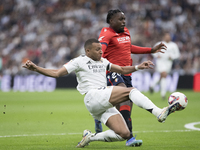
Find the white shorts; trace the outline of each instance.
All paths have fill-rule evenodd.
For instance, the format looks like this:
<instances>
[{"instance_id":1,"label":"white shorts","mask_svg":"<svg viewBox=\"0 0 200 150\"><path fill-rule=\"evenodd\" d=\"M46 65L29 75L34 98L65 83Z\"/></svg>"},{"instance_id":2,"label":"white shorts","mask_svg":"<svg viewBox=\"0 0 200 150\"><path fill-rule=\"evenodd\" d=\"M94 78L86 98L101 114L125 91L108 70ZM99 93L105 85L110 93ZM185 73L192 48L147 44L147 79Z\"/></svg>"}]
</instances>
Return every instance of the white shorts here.
<instances>
[{"instance_id":1,"label":"white shorts","mask_svg":"<svg viewBox=\"0 0 200 150\"><path fill-rule=\"evenodd\" d=\"M113 86L109 86L107 87L103 87L99 89L93 89L89 91L88 92L85 96L84 98L84 102L86 107L93 117L95 119L99 120L105 124L109 118L110 117L117 114L120 114L118 110L114 107L113 106L109 101L110 97L112 92Z\"/></svg>"},{"instance_id":2,"label":"white shorts","mask_svg":"<svg viewBox=\"0 0 200 150\"><path fill-rule=\"evenodd\" d=\"M156 71L160 73L163 72L170 73L170 72L172 68L172 61L170 60L157 59L156 64Z\"/></svg>"}]
</instances>

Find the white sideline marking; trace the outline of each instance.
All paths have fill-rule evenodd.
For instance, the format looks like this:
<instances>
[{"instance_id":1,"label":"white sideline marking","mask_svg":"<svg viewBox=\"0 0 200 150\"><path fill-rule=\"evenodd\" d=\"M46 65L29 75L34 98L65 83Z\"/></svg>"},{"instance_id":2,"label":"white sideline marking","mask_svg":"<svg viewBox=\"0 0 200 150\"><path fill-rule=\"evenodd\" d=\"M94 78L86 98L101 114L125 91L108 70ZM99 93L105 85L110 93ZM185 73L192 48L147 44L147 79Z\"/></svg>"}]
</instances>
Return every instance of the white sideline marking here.
<instances>
[{"instance_id":1,"label":"white sideline marking","mask_svg":"<svg viewBox=\"0 0 200 150\"><path fill-rule=\"evenodd\" d=\"M15 135L4 135L0 136L0 138L4 138L15 137L21 137L36 136L42 136L57 135L72 135L83 134L81 133L59 133L57 134L29 134ZM146 133L161 132L190 132L195 130L162 130L158 131L160 130L155 131L151 130L153 131L133 131L133 133Z\"/></svg>"},{"instance_id":2,"label":"white sideline marking","mask_svg":"<svg viewBox=\"0 0 200 150\"><path fill-rule=\"evenodd\" d=\"M200 124L200 122L195 122L186 124L185 125L184 127L188 129L196 130L200 131L200 128L194 127L195 125Z\"/></svg>"}]
</instances>

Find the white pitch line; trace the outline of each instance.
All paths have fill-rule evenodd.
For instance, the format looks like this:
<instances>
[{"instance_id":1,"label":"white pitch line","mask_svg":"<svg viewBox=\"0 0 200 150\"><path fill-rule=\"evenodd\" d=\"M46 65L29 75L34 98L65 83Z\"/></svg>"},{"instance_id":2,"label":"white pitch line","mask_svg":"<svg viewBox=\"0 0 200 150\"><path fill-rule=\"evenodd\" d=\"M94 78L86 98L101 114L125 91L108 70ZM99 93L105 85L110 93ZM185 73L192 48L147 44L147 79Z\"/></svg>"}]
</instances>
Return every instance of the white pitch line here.
<instances>
[{"instance_id":1,"label":"white pitch line","mask_svg":"<svg viewBox=\"0 0 200 150\"><path fill-rule=\"evenodd\" d=\"M147 133L160 132L189 132L194 130L159 130L155 131L151 130L153 131L133 131L133 133Z\"/></svg>"},{"instance_id":2,"label":"white pitch line","mask_svg":"<svg viewBox=\"0 0 200 150\"><path fill-rule=\"evenodd\" d=\"M37 136L42 136L57 135L72 135L83 134L81 133L59 133L57 134L29 134L15 135L4 135L0 136L0 138L4 138L15 137L22 137ZM151 130L153 131L133 131L133 133L146 133L161 132L190 132L195 130L159 130L155 131Z\"/></svg>"},{"instance_id":3,"label":"white pitch line","mask_svg":"<svg viewBox=\"0 0 200 150\"><path fill-rule=\"evenodd\" d=\"M200 131L200 128L194 127L195 125L200 124L200 122L195 122L191 123L185 124L184 128L185 126L185 128L195 130Z\"/></svg>"},{"instance_id":4,"label":"white pitch line","mask_svg":"<svg viewBox=\"0 0 200 150\"><path fill-rule=\"evenodd\" d=\"M66 135L66 133L60 133L58 134L29 134L15 135L8 135L0 136L0 138L11 137L21 137L34 136L42 136L55 135Z\"/></svg>"}]
</instances>

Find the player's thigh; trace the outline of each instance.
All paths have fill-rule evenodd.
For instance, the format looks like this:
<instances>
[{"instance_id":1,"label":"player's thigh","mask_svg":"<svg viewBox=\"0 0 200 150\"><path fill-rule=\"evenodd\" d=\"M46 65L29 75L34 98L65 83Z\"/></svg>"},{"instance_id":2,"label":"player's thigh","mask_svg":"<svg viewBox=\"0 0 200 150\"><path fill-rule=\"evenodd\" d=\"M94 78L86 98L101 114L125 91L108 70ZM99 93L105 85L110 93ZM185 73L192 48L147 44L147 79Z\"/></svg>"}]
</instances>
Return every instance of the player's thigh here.
<instances>
[{"instance_id":1,"label":"player's thigh","mask_svg":"<svg viewBox=\"0 0 200 150\"><path fill-rule=\"evenodd\" d=\"M129 99L126 101L121 103L116 106L117 109L120 110L120 107L124 105L127 105L131 107L132 109L132 103ZM119 83L117 86L128 87L123 83Z\"/></svg>"},{"instance_id":2,"label":"player's thigh","mask_svg":"<svg viewBox=\"0 0 200 150\"><path fill-rule=\"evenodd\" d=\"M113 85L114 86L129 87L132 87L131 81L131 77L129 76L120 75L120 74L113 72L111 72L107 74L107 85L109 86ZM119 110L121 106L126 105L130 106L132 109L132 102L127 100L129 100L129 98L126 100L128 101L122 102L116 105L116 108Z\"/></svg>"},{"instance_id":3,"label":"player's thigh","mask_svg":"<svg viewBox=\"0 0 200 150\"><path fill-rule=\"evenodd\" d=\"M116 106L118 104L129 100L129 95L130 91L134 88L132 87L128 88L119 86L113 86L112 92L110 97L109 102L114 106Z\"/></svg>"},{"instance_id":4,"label":"player's thigh","mask_svg":"<svg viewBox=\"0 0 200 150\"><path fill-rule=\"evenodd\" d=\"M127 138L130 136L130 132L126 124L126 123L121 115L122 114L117 114L112 116L107 120L106 125L107 126L116 133L122 137L126 139Z\"/></svg>"},{"instance_id":5,"label":"player's thigh","mask_svg":"<svg viewBox=\"0 0 200 150\"><path fill-rule=\"evenodd\" d=\"M122 105L128 105L126 102L122 102L122 103L116 105L117 110L120 110L120 108ZM123 82L118 84L115 86L119 86L126 87L125 83L124 84ZM128 102L128 101L127 100L127 102ZM125 104L123 104L123 103L124 103Z\"/></svg>"}]
</instances>

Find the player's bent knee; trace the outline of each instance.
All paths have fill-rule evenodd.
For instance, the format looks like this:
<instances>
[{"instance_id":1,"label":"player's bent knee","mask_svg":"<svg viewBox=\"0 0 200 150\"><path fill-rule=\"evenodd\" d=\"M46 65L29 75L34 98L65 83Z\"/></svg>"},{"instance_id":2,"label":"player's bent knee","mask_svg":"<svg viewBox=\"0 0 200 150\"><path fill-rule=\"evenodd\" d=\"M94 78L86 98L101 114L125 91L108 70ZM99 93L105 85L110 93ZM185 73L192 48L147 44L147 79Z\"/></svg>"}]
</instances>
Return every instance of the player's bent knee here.
<instances>
[{"instance_id":1,"label":"player's bent knee","mask_svg":"<svg viewBox=\"0 0 200 150\"><path fill-rule=\"evenodd\" d=\"M123 131L123 132L119 134L123 139L128 139L130 136L130 131L128 130L127 130Z\"/></svg>"}]
</instances>

